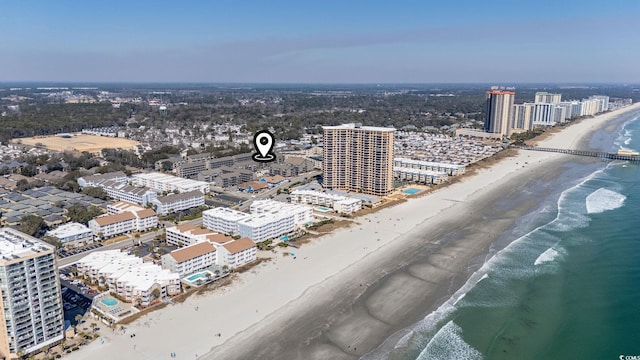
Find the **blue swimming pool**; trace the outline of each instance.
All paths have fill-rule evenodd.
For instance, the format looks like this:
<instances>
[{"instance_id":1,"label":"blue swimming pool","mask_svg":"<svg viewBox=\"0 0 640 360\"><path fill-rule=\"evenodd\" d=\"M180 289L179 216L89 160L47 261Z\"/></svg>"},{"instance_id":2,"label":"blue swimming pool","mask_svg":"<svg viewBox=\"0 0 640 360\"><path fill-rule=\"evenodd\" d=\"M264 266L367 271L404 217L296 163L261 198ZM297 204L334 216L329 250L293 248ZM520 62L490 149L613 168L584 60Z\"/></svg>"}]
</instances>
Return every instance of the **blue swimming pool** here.
<instances>
[{"instance_id":1,"label":"blue swimming pool","mask_svg":"<svg viewBox=\"0 0 640 360\"><path fill-rule=\"evenodd\" d=\"M284 235L286 236L283 236L279 239L283 241L288 241L289 239L288 235Z\"/></svg>"},{"instance_id":2,"label":"blue swimming pool","mask_svg":"<svg viewBox=\"0 0 640 360\"><path fill-rule=\"evenodd\" d=\"M332 210L330 209L325 207L319 206L317 207L315 207L315 209L322 212L327 212Z\"/></svg>"},{"instance_id":3,"label":"blue swimming pool","mask_svg":"<svg viewBox=\"0 0 640 360\"><path fill-rule=\"evenodd\" d=\"M410 188L403 190L404 193L410 195L412 195L420 192L422 190L415 188Z\"/></svg>"},{"instance_id":4,"label":"blue swimming pool","mask_svg":"<svg viewBox=\"0 0 640 360\"><path fill-rule=\"evenodd\" d=\"M206 272L199 272L201 273L197 273L188 277L187 276L187 280L191 281L192 282L199 280L197 279L202 279L202 280L206 279Z\"/></svg>"},{"instance_id":5,"label":"blue swimming pool","mask_svg":"<svg viewBox=\"0 0 640 360\"><path fill-rule=\"evenodd\" d=\"M108 307L114 306L118 304L118 300L117 300L113 298L109 297L107 298L101 300L101 302L106 306L110 306Z\"/></svg>"}]
</instances>

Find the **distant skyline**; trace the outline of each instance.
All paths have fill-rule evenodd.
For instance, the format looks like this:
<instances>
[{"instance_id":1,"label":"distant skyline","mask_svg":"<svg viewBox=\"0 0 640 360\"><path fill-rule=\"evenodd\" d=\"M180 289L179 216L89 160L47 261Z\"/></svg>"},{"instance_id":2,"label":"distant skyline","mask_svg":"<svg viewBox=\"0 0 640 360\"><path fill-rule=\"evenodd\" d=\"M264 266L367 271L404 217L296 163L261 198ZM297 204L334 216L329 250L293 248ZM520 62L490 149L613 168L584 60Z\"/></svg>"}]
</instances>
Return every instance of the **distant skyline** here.
<instances>
[{"instance_id":1,"label":"distant skyline","mask_svg":"<svg viewBox=\"0 0 640 360\"><path fill-rule=\"evenodd\" d=\"M469 1L330 1L314 2L288 1L196 1L184 3L146 0L131 2L28 1L10 2L0 6L0 82L23 81L68 82L183 82L206 83L470 83L640 83L640 0L583 1L547 1L526 2L497 0L489 2Z\"/></svg>"}]
</instances>

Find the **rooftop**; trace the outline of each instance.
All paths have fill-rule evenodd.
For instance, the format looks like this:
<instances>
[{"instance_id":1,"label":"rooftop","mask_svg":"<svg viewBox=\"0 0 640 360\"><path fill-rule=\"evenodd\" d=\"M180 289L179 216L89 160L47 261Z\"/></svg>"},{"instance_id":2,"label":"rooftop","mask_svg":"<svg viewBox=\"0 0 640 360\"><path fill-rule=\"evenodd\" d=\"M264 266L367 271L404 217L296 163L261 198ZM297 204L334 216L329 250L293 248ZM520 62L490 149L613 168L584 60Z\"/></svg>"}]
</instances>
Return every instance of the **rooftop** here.
<instances>
[{"instance_id":1,"label":"rooftop","mask_svg":"<svg viewBox=\"0 0 640 360\"><path fill-rule=\"evenodd\" d=\"M105 226L125 221L130 220L136 219L136 217L133 213L129 212L125 212L118 214L101 216L94 219L99 226Z\"/></svg>"},{"instance_id":2,"label":"rooftop","mask_svg":"<svg viewBox=\"0 0 640 360\"><path fill-rule=\"evenodd\" d=\"M367 131L388 132L395 132L396 130L395 128L383 127L363 126L359 124L353 123L349 123L347 124L343 124L335 126L323 126L323 129L328 130L354 130Z\"/></svg>"},{"instance_id":3,"label":"rooftop","mask_svg":"<svg viewBox=\"0 0 640 360\"><path fill-rule=\"evenodd\" d=\"M33 237L14 229L4 227L6 228L0 228L0 264L3 264L4 262L11 261L37 254L43 252L53 252L54 247Z\"/></svg>"},{"instance_id":4,"label":"rooftop","mask_svg":"<svg viewBox=\"0 0 640 360\"><path fill-rule=\"evenodd\" d=\"M210 242L204 241L191 245L172 251L169 255L174 258L175 262L183 262L203 255L208 253L215 252L216 248Z\"/></svg>"},{"instance_id":5,"label":"rooftop","mask_svg":"<svg viewBox=\"0 0 640 360\"><path fill-rule=\"evenodd\" d=\"M220 218L227 221L234 221L241 220L250 216L249 214L235 210L227 208L219 207L215 207L217 208L210 209L203 212L203 216L212 216Z\"/></svg>"},{"instance_id":6,"label":"rooftop","mask_svg":"<svg viewBox=\"0 0 640 360\"><path fill-rule=\"evenodd\" d=\"M247 238L243 238L236 240L223 245L226 250L230 252L228 253L234 254L251 248L256 246L256 245L251 239Z\"/></svg>"},{"instance_id":7,"label":"rooftop","mask_svg":"<svg viewBox=\"0 0 640 360\"><path fill-rule=\"evenodd\" d=\"M47 232L46 235L58 238L63 238L75 235L89 233L92 231L88 227L84 225L79 223L72 222L70 223L64 224L54 229Z\"/></svg>"}]
</instances>

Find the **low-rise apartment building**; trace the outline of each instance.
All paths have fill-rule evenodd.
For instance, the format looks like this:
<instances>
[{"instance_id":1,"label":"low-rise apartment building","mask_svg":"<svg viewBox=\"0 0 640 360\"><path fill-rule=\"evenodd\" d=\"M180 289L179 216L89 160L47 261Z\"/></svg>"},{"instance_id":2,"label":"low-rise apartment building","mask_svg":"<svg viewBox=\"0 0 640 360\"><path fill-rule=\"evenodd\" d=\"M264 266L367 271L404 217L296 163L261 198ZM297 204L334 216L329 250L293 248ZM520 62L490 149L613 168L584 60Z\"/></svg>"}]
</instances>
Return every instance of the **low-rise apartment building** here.
<instances>
[{"instance_id":1,"label":"low-rise apartment building","mask_svg":"<svg viewBox=\"0 0 640 360\"><path fill-rule=\"evenodd\" d=\"M246 213L227 208L219 207L210 209L203 212L203 225L207 228L219 233L232 235L237 233L237 225L239 221L247 218L251 216Z\"/></svg>"},{"instance_id":2,"label":"low-rise apartment building","mask_svg":"<svg viewBox=\"0 0 640 360\"><path fill-rule=\"evenodd\" d=\"M257 256L257 248L255 242L248 238L241 238L218 247L218 265L223 266L227 266L230 268L235 268L247 264L256 260Z\"/></svg>"},{"instance_id":3,"label":"low-rise apartment building","mask_svg":"<svg viewBox=\"0 0 640 360\"><path fill-rule=\"evenodd\" d=\"M94 236L92 230L83 224L73 222L61 225L54 229L47 231L45 235L58 239L64 247L76 246L87 243L92 242Z\"/></svg>"},{"instance_id":4,"label":"low-rise apartment building","mask_svg":"<svg viewBox=\"0 0 640 360\"><path fill-rule=\"evenodd\" d=\"M77 262L77 268L79 273L91 279L97 280L99 284L108 286L109 290L125 301L146 306L152 303L155 299L180 293L181 287L179 274L151 263L144 262L141 258L116 250L94 252L84 257ZM156 288L158 296L153 295Z\"/></svg>"},{"instance_id":5,"label":"low-rise apartment building","mask_svg":"<svg viewBox=\"0 0 640 360\"><path fill-rule=\"evenodd\" d=\"M409 159L405 158L394 158L394 167L403 168L417 169L424 170L429 170L435 172L441 172L451 176L461 175L465 173L465 166L461 165L451 164L439 162L433 162Z\"/></svg>"},{"instance_id":6,"label":"low-rise apartment building","mask_svg":"<svg viewBox=\"0 0 640 360\"><path fill-rule=\"evenodd\" d=\"M101 216L89 221L89 228L92 230L93 234L102 238L106 238L125 233L136 231L145 231L158 226L158 219L156 213L151 209L142 208L134 204L126 202L119 202L119 203L108 205L108 210L109 214Z\"/></svg>"},{"instance_id":7,"label":"low-rise apartment building","mask_svg":"<svg viewBox=\"0 0 640 360\"><path fill-rule=\"evenodd\" d=\"M350 214L360 210L362 207L362 200L331 193L312 190L297 189L292 191L290 195L291 201L292 203L317 205L331 208L339 213Z\"/></svg>"},{"instance_id":8,"label":"low-rise apartment building","mask_svg":"<svg viewBox=\"0 0 640 360\"><path fill-rule=\"evenodd\" d=\"M101 174L97 174L78 178L77 181L81 188L88 187L101 187L101 185L104 181L109 180L115 181L121 183L127 183L128 179L127 175L121 171L118 171Z\"/></svg>"},{"instance_id":9,"label":"low-rise apartment building","mask_svg":"<svg viewBox=\"0 0 640 360\"><path fill-rule=\"evenodd\" d=\"M190 245L205 241L216 242L222 242L231 241L232 238L212 231L208 229L203 229L195 225L183 224L185 225L179 225L166 228L166 240L168 244L181 247Z\"/></svg>"},{"instance_id":10,"label":"low-rise apartment building","mask_svg":"<svg viewBox=\"0 0 640 360\"><path fill-rule=\"evenodd\" d=\"M163 269L168 269L173 272L179 273L181 278L189 274L208 268L217 263L217 256L216 247L211 243L207 241L202 241L173 251L168 254L163 255L161 259Z\"/></svg>"},{"instance_id":11,"label":"low-rise apartment building","mask_svg":"<svg viewBox=\"0 0 640 360\"><path fill-rule=\"evenodd\" d=\"M141 174L136 174L132 176L132 180L140 186L145 186L158 191L163 192L167 191L168 192L177 191L181 193L193 191L199 191L205 194L210 191L208 183L201 181L193 180L160 173L145 173Z\"/></svg>"},{"instance_id":12,"label":"low-rise apartment building","mask_svg":"<svg viewBox=\"0 0 640 360\"><path fill-rule=\"evenodd\" d=\"M205 205L205 201L204 194L199 191L191 191L183 193L174 194L154 199L151 202L155 207L156 212L160 215L165 215L184 210Z\"/></svg>"}]
</instances>

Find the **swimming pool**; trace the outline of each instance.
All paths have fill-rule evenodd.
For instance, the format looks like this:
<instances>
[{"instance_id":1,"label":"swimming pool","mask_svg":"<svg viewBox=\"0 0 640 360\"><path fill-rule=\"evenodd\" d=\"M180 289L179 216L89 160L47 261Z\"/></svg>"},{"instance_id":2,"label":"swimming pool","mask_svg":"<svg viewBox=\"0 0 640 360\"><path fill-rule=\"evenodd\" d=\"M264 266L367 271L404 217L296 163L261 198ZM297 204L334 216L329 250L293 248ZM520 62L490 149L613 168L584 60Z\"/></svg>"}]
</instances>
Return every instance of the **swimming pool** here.
<instances>
[{"instance_id":1,"label":"swimming pool","mask_svg":"<svg viewBox=\"0 0 640 360\"><path fill-rule=\"evenodd\" d=\"M206 279L206 272L199 272L201 273L197 273L188 277L187 280L192 281L190 282L196 281L199 279Z\"/></svg>"},{"instance_id":2,"label":"swimming pool","mask_svg":"<svg viewBox=\"0 0 640 360\"><path fill-rule=\"evenodd\" d=\"M420 192L422 190L415 188L410 188L403 190L404 193L410 195L412 195Z\"/></svg>"},{"instance_id":3,"label":"swimming pool","mask_svg":"<svg viewBox=\"0 0 640 360\"><path fill-rule=\"evenodd\" d=\"M289 239L288 235L284 235L286 236L283 236L279 239L283 241L288 241Z\"/></svg>"},{"instance_id":4,"label":"swimming pool","mask_svg":"<svg viewBox=\"0 0 640 360\"><path fill-rule=\"evenodd\" d=\"M315 209L322 212L327 212L332 210L330 209L325 207L319 206L317 207L315 207Z\"/></svg>"},{"instance_id":5,"label":"swimming pool","mask_svg":"<svg viewBox=\"0 0 640 360\"><path fill-rule=\"evenodd\" d=\"M192 274L187 277L183 278L183 281L185 281L192 285L200 285L214 279L217 276L214 273L208 270L204 270L197 273ZM206 275L209 274L209 276Z\"/></svg>"},{"instance_id":6,"label":"swimming pool","mask_svg":"<svg viewBox=\"0 0 640 360\"><path fill-rule=\"evenodd\" d=\"M118 300L115 299L110 297L109 297L102 299L101 302L103 304L106 306L110 306L108 307L114 306L118 304Z\"/></svg>"}]
</instances>

